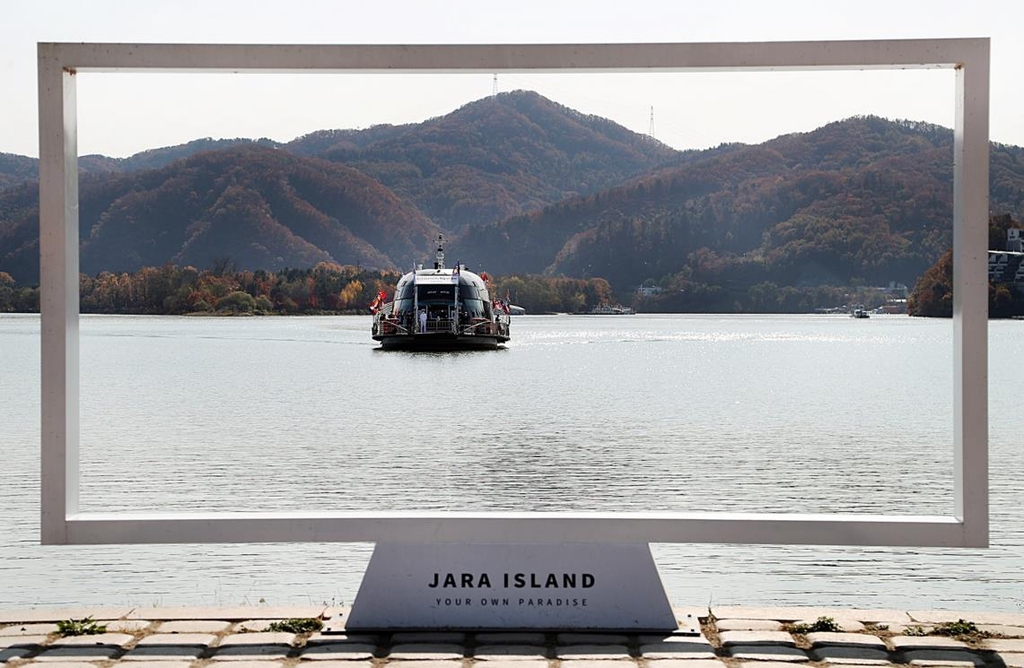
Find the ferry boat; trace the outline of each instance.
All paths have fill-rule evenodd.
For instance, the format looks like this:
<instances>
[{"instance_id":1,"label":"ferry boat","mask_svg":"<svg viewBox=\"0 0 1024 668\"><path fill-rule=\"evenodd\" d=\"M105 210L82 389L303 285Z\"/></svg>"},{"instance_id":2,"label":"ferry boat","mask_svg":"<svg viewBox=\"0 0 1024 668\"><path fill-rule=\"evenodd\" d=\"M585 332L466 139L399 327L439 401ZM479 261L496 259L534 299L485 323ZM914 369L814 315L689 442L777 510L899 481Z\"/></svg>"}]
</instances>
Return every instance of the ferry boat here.
<instances>
[{"instance_id":1,"label":"ferry boat","mask_svg":"<svg viewBox=\"0 0 1024 668\"><path fill-rule=\"evenodd\" d=\"M421 350L428 351L451 350L496 349L510 340L510 306L503 301L491 301L485 278L458 264L450 268L445 266L443 237L439 236L433 269L418 267L402 276L396 286L393 301L387 303L381 294L373 306L372 338L388 350Z\"/></svg>"}]
</instances>

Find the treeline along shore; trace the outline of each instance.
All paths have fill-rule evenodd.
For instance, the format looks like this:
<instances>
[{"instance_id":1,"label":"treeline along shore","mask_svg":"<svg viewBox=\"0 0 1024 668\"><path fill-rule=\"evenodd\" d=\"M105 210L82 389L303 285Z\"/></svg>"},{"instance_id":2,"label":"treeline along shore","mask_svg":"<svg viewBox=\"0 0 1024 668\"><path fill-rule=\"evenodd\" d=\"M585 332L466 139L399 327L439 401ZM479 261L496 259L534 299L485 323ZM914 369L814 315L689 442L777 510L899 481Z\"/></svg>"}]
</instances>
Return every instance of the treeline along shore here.
<instances>
[{"instance_id":1,"label":"treeline along shore","mask_svg":"<svg viewBox=\"0 0 1024 668\"><path fill-rule=\"evenodd\" d=\"M392 270L368 270L353 266L322 262L311 268L268 271L234 270L229 260L215 262L212 268L202 270L168 264L158 267L146 267L131 273L102 272L94 276L80 275L80 309L82 313L114 314L215 315L276 315L365 314L379 291L384 291L390 300L400 273ZM608 282L601 278L579 279L560 277L511 275L492 279L491 297L509 297L532 312L555 312L582 311L612 300L612 292ZM0 271L0 312L39 312L39 287L32 285L20 285L7 273Z\"/></svg>"},{"instance_id":2,"label":"treeline along shore","mask_svg":"<svg viewBox=\"0 0 1024 668\"><path fill-rule=\"evenodd\" d=\"M201 315L333 315L369 313L369 305L382 290L390 300L400 273L393 270L369 270L349 265L322 262L311 268L270 271L235 270L225 259L204 270L168 264L158 267L146 267L134 272L101 272L94 276L80 275L80 312L98 314ZM873 307L885 302L885 294L877 289L861 286L780 287L770 282L739 289L685 282L656 295L620 299L605 279L516 274L488 277L492 298L506 299L532 313L583 313L603 304L626 302L643 312L810 313L852 300ZM39 312L39 286L18 284L10 275L0 270L0 312Z\"/></svg>"}]
</instances>

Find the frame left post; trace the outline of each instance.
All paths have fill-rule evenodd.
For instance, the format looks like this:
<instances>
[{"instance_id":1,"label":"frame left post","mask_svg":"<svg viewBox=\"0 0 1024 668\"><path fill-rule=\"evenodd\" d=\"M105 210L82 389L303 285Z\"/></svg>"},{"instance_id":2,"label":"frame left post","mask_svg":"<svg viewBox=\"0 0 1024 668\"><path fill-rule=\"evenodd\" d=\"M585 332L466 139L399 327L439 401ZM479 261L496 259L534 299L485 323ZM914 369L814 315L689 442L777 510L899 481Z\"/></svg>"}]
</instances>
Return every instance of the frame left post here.
<instances>
[{"instance_id":1,"label":"frame left post","mask_svg":"<svg viewBox=\"0 0 1024 668\"><path fill-rule=\"evenodd\" d=\"M39 180L41 361L41 543L46 544L67 544L67 516L78 512L79 468L79 243L76 88L74 71L63 66L59 46L54 44L38 44L39 142Z\"/></svg>"}]
</instances>

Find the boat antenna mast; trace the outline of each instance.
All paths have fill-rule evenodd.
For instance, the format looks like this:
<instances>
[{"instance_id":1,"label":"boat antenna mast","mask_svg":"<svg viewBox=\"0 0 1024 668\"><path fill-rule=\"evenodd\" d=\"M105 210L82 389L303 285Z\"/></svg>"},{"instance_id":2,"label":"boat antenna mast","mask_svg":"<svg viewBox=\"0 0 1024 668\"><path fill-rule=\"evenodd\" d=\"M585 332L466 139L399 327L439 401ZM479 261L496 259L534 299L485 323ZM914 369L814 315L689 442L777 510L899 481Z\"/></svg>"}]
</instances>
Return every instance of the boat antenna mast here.
<instances>
[{"instance_id":1,"label":"boat antenna mast","mask_svg":"<svg viewBox=\"0 0 1024 668\"><path fill-rule=\"evenodd\" d=\"M444 269L445 267L444 259L443 240L443 235L439 234L438 237L438 246L434 265L434 269Z\"/></svg>"}]
</instances>

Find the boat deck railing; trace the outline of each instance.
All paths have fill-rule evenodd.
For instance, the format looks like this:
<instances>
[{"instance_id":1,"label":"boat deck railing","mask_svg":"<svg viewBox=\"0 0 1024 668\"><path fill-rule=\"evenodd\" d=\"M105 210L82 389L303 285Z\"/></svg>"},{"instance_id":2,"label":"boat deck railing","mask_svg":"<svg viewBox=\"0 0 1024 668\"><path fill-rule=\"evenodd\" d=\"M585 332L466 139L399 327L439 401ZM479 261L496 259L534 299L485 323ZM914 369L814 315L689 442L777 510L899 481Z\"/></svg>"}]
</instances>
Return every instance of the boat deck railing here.
<instances>
[{"instance_id":1,"label":"boat deck railing","mask_svg":"<svg viewBox=\"0 0 1024 668\"><path fill-rule=\"evenodd\" d=\"M494 321L485 318L475 319L468 324L460 325L457 320L444 318L440 319L430 319L423 323L406 318L402 319L395 318L385 314L378 314L374 324L374 335L386 336L448 333L468 336L480 335L495 336L509 336L509 316L499 317Z\"/></svg>"},{"instance_id":2,"label":"boat deck railing","mask_svg":"<svg viewBox=\"0 0 1024 668\"><path fill-rule=\"evenodd\" d=\"M451 319L435 319L428 320L424 323L420 323L417 328L417 333L456 333L456 321Z\"/></svg>"}]
</instances>

